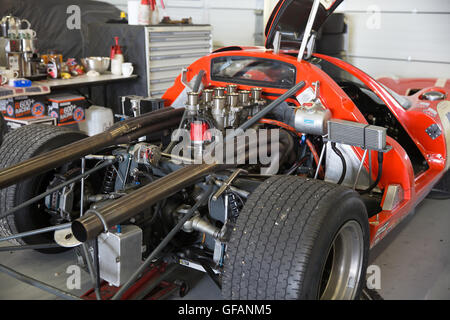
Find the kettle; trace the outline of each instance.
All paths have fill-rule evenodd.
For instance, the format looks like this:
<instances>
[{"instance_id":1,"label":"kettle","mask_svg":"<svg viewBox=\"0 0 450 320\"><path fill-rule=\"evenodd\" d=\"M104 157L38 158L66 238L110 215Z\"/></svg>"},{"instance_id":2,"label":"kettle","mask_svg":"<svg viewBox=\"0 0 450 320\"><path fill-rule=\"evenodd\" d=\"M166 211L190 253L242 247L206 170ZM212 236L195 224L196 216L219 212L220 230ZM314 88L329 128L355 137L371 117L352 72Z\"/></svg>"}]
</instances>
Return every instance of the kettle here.
<instances>
[{"instance_id":1,"label":"kettle","mask_svg":"<svg viewBox=\"0 0 450 320\"><path fill-rule=\"evenodd\" d=\"M22 24L25 23L27 24L27 27L23 28L24 29L28 29L31 27L31 23L28 20L24 19L21 20L20 18L10 15L6 16L4 16L0 21L1 32L1 36L6 38L9 37L10 30L14 32L16 35L21 28L22 30Z\"/></svg>"}]
</instances>

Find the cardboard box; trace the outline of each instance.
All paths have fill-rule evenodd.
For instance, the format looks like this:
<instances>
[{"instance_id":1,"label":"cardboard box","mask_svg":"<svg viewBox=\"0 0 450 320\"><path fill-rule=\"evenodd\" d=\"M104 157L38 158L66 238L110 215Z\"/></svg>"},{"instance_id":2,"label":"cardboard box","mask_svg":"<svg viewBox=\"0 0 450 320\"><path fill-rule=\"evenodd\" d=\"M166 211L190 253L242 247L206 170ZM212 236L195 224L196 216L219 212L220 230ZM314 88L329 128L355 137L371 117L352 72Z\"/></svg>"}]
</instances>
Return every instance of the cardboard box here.
<instances>
[{"instance_id":1,"label":"cardboard box","mask_svg":"<svg viewBox=\"0 0 450 320\"><path fill-rule=\"evenodd\" d=\"M14 118L23 118L32 116L37 117L45 116L46 112L46 108L45 104L41 98L35 97L22 96L1 100L0 101L0 110L4 115L5 117Z\"/></svg>"},{"instance_id":2,"label":"cardboard box","mask_svg":"<svg viewBox=\"0 0 450 320\"><path fill-rule=\"evenodd\" d=\"M58 126L73 124L80 122L85 120L85 110L88 106L88 103L84 97L79 95L67 94L61 94L59 95L49 96L48 99L49 102L47 116L53 117L57 119Z\"/></svg>"}]
</instances>

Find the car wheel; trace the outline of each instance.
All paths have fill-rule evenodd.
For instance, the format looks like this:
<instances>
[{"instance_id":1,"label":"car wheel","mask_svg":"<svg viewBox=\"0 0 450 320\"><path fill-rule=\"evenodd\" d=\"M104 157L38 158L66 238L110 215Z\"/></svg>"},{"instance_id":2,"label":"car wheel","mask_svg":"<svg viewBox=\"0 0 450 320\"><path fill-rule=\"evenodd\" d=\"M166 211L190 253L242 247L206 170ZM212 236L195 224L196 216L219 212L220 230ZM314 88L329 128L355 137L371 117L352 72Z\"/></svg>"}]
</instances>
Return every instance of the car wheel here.
<instances>
[{"instance_id":1,"label":"car wheel","mask_svg":"<svg viewBox=\"0 0 450 320\"><path fill-rule=\"evenodd\" d=\"M2 113L0 111L0 146L2 145L3 137L6 133L7 131L7 127L6 122L3 117Z\"/></svg>"},{"instance_id":2,"label":"car wheel","mask_svg":"<svg viewBox=\"0 0 450 320\"><path fill-rule=\"evenodd\" d=\"M0 169L4 169L40 154L79 140L86 137L83 133L49 125L40 124L25 126L12 131L6 135L3 143L0 149ZM65 169L58 168L38 176L21 181L14 185L0 190L0 213L4 214L11 209L28 200L46 191L51 181L53 181L56 173L60 173ZM41 201L0 219L0 236L6 236L41 228L47 227L51 225L51 217L45 210L44 200ZM16 245L49 243L53 242L53 233L47 233L10 241ZM47 253L59 252L63 249L44 249L39 251Z\"/></svg>"},{"instance_id":3,"label":"car wheel","mask_svg":"<svg viewBox=\"0 0 450 320\"><path fill-rule=\"evenodd\" d=\"M223 294L226 299L262 300L331 299L358 299L363 287L368 260L369 244L369 229L367 212L364 204L357 193L350 189L321 181L291 176L275 176L262 183L248 199L237 221L227 248L223 277Z\"/></svg>"}]
</instances>

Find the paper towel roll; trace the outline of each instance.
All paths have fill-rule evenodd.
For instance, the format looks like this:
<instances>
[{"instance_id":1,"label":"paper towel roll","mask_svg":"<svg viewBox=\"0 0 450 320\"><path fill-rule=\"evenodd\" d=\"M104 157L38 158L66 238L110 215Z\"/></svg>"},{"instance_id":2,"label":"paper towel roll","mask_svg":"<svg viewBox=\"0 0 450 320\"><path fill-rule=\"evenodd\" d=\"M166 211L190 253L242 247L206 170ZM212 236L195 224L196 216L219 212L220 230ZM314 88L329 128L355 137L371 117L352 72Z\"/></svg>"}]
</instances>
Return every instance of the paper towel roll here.
<instances>
[{"instance_id":1,"label":"paper towel roll","mask_svg":"<svg viewBox=\"0 0 450 320\"><path fill-rule=\"evenodd\" d=\"M128 24L131 25L139 25L138 16L139 18L139 11L140 1L128 1Z\"/></svg>"}]
</instances>

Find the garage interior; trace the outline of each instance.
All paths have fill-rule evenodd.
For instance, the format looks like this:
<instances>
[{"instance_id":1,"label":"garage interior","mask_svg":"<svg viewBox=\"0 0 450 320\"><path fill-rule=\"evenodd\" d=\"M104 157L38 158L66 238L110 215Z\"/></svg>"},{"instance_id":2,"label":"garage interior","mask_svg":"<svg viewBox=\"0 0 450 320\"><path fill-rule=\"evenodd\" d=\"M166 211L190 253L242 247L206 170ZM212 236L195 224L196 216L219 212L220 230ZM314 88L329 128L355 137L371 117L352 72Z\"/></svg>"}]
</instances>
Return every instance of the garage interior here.
<instances>
[{"instance_id":1,"label":"garage interior","mask_svg":"<svg viewBox=\"0 0 450 320\"><path fill-rule=\"evenodd\" d=\"M4 139L18 128L43 124L81 131L91 137L104 132L114 124L139 117L167 105L168 92L180 86L197 86L196 78L183 79L182 69L188 69L198 60L222 48L267 47L265 28L274 9L285 1L269 0L228 1L210 0L178 0L148 1L147 6L154 7L146 23L131 24L132 14L142 3L132 4L125 0L81 1L33 0L1 0L0 17L13 16L29 22L28 30L34 29L37 46L33 59L46 58L44 71L18 77L32 80L35 91L26 97L7 87L11 82L0 85L0 109L8 125L8 131ZM443 100L450 100L445 92L450 92L450 40L447 32L450 28L450 3L445 0L420 1L344 0L317 33L314 52L342 60L364 71L384 88L401 83L398 79L414 79L413 84L425 83L422 88L397 86L393 96L411 96L429 87L443 95ZM429 197L424 194L421 202L392 225L380 241L372 242L367 263L368 269L361 299L372 300L450 300L450 199L447 193L433 197L434 187ZM29 285L29 280L16 278L25 275L76 297L95 300L93 275L80 245L63 252L48 254L33 250L1 250L16 245L34 245L34 243L0 241L0 300L55 300L63 297ZM152 289L152 299L187 300L223 300L223 295L214 270L202 264L184 266L182 255L179 264L163 267L158 275L165 274ZM107 71L100 72L81 60L87 57L110 57ZM9 115L7 101L23 101L33 106L26 117L20 116L17 109ZM0 74L3 78L16 78L8 72L11 53L6 45L6 52L0 51ZM446 135L450 142L449 123L437 128L434 133L426 132L435 141ZM75 265L81 266L80 280L75 287L67 287ZM63 104L68 101L75 105L67 121L62 117ZM4 195L0 181L0 214L13 209L12 205L1 204L1 197L6 197L6 181ZM185 104L196 97L183 93L171 102ZM315 173L318 177L323 154L328 162L329 143L324 140L323 152ZM101 220L100 229L109 225L98 216L105 212L101 205L91 210ZM44 192L73 177L69 175L65 179L57 177ZM1 221L0 239L12 235ZM98 164L104 164L118 155L111 151ZM35 115L35 105L47 108L49 113ZM375 148L369 152L370 170L376 158ZM93 160L80 153L83 162L81 174L85 174L85 163ZM115 145L129 144L143 135L123 140ZM0 161L2 171L15 163ZM4 34L0 39L1 46L11 43ZM411 162L411 180L419 175ZM361 180L373 181L371 174L364 172ZM80 75L90 70L98 74L90 77ZM173 113L174 118L185 121L185 115ZM204 196L198 190L194 190L196 201ZM425 167L433 161L421 155ZM112 71L121 56L118 74ZM162 142L170 141L169 127ZM77 110L83 110L81 120L77 120ZM281 96L281 92L267 101L272 102ZM99 250L98 245L88 249L92 253ZM403 152L406 158L416 159L408 152ZM413 130L419 130L413 122L408 122ZM120 234L121 223L113 223ZM228 187L241 172L237 170ZM4 96L11 97L18 100L2 100ZM48 12L48 19L43 19L43 12ZM117 197L108 198L106 206ZM361 163L354 191L361 172ZM237 297L230 293L225 299ZM147 172L148 181L155 183ZM276 40L270 50L276 50ZM241 123L251 120L249 115ZM376 237L385 230L378 230ZM366 288L371 282L374 288ZM332 161L340 162L339 156ZM17 206L29 199L24 198Z\"/></svg>"}]
</instances>

